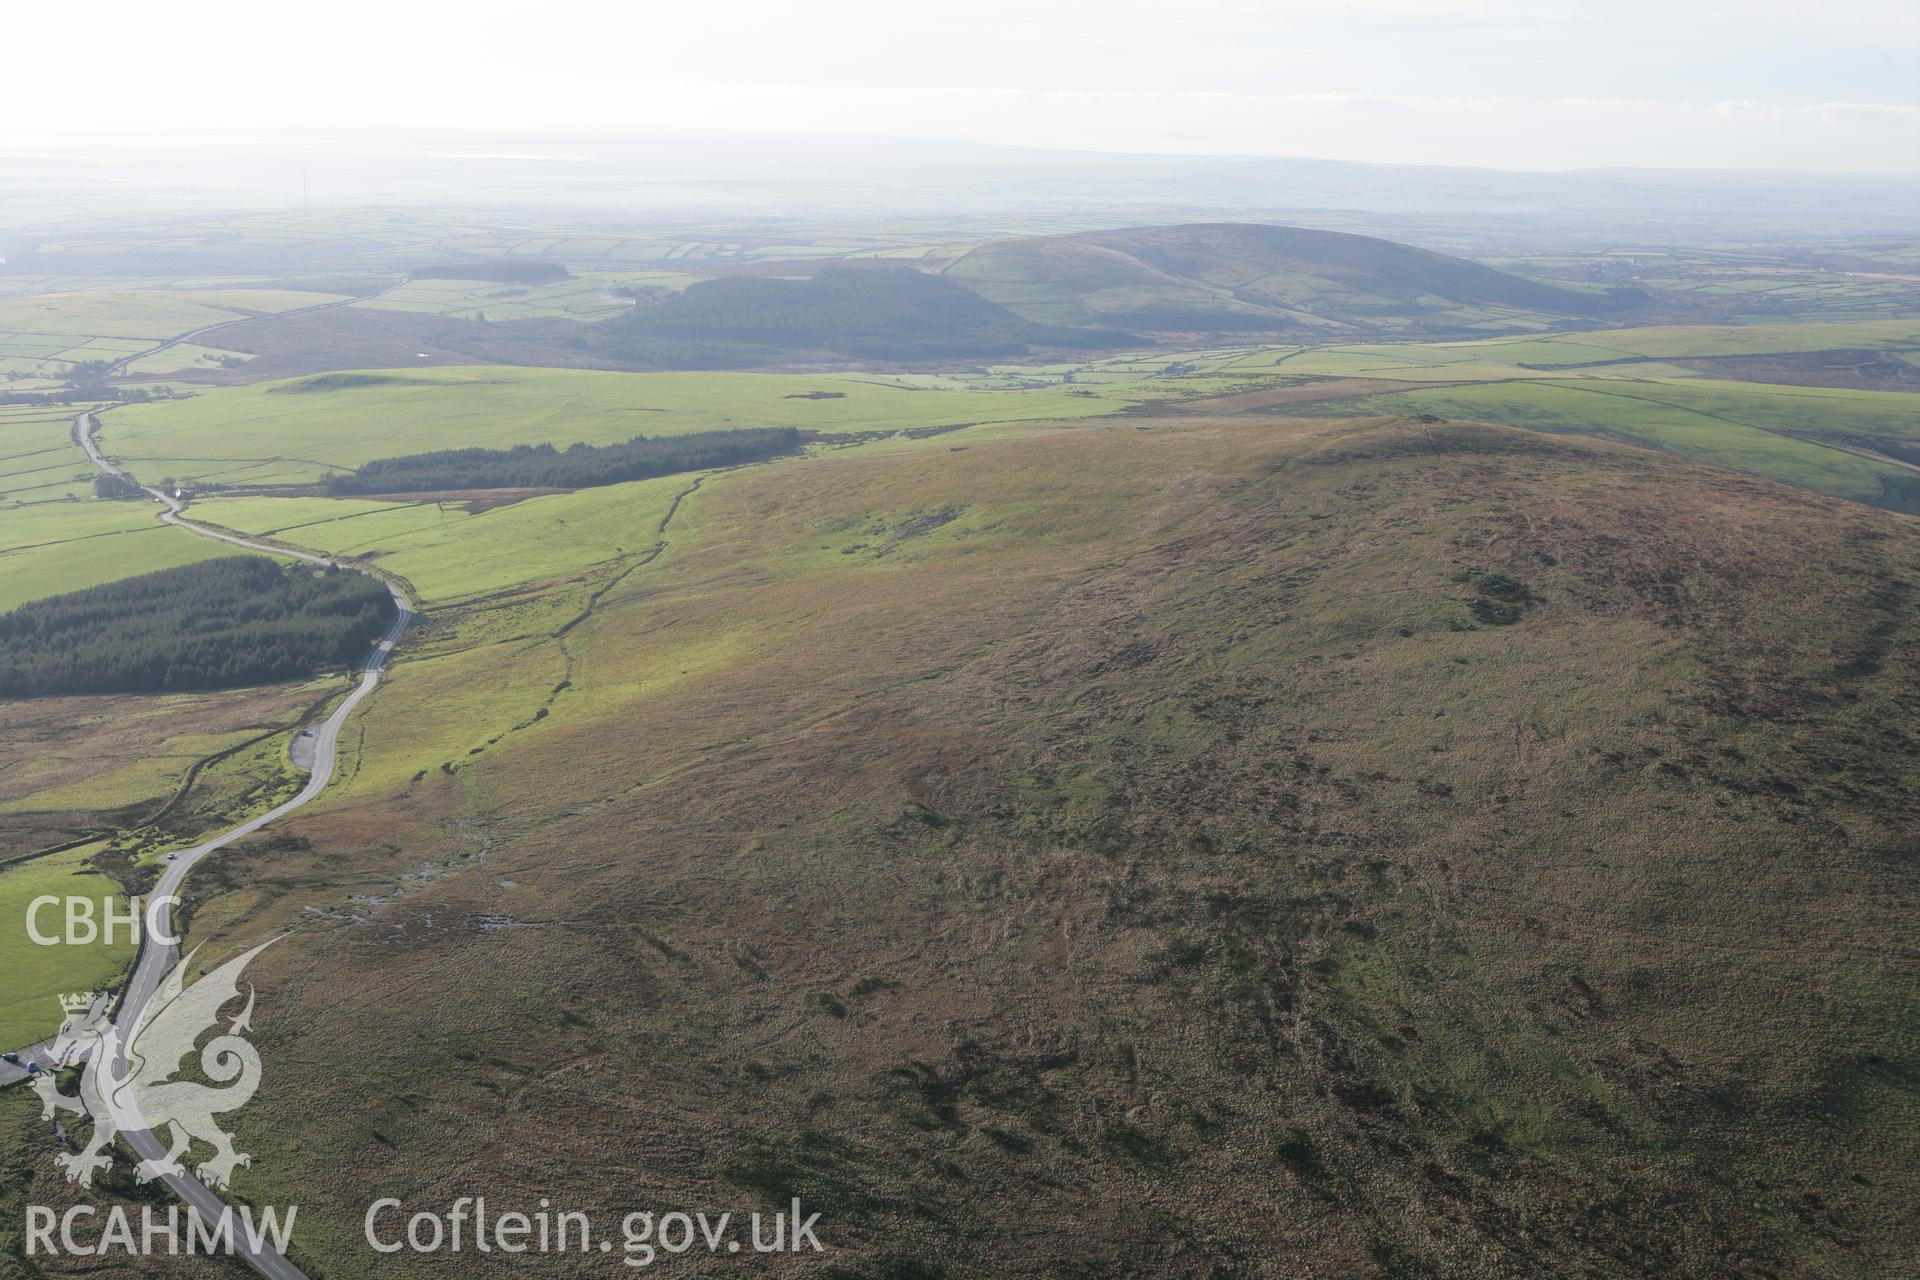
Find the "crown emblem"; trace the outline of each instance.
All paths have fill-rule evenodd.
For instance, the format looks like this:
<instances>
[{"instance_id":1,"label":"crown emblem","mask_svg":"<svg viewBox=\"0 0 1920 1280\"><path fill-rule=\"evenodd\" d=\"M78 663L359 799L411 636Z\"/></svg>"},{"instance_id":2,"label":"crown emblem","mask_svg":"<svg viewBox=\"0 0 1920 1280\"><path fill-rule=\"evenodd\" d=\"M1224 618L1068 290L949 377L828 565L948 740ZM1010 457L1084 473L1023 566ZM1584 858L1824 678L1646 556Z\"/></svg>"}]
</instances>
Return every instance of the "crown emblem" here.
<instances>
[{"instance_id":1,"label":"crown emblem","mask_svg":"<svg viewBox=\"0 0 1920 1280\"><path fill-rule=\"evenodd\" d=\"M90 1008L95 998L95 992L82 992L68 995L62 995L58 998L63 1009L68 1012L83 1012Z\"/></svg>"}]
</instances>

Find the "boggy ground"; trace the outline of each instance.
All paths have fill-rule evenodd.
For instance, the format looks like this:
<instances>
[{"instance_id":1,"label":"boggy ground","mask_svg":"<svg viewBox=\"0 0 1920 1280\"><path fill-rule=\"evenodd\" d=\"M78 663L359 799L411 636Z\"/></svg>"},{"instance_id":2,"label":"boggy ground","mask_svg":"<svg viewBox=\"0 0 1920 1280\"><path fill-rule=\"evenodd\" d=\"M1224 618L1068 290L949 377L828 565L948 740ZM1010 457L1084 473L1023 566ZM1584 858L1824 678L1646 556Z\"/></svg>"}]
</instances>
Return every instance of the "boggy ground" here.
<instances>
[{"instance_id":1,"label":"boggy ground","mask_svg":"<svg viewBox=\"0 0 1920 1280\"><path fill-rule=\"evenodd\" d=\"M1920 542L1913 520L1634 450L1479 425L1188 419L994 430L749 468L714 479L681 508L664 553L559 610L526 599L432 617L372 707L338 795L229 857L197 890L195 932L217 952L296 929L254 966L266 1085L234 1122L256 1161L237 1184L256 1203L301 1205L297 1256L325 1277L475 1274L473 1256L374 1256L359 1233L375 1195L439 1210L459 1196L591 1210L771 1208L796 1194L822 1216L826 1259L684 1258L687 1273L885 1276L1893 1276L1915 1256L1916 1051L1913 1014ZM606 1258L524 1258L527 1274L608 1275ZM441 726L466 705L500 723L465 737Z\"/></svg>"}]
</instances>

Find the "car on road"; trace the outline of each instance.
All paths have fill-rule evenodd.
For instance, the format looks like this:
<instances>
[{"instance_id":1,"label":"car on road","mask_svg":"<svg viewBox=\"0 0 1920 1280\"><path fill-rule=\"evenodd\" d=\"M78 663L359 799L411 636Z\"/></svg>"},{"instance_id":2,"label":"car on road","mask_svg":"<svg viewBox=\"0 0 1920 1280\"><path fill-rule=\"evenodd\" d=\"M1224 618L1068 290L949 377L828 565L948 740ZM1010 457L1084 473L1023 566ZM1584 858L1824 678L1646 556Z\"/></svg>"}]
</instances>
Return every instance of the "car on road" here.
<instances>
[{"instance_id":1,"label":"car on road","mask_svg":"<svg viewBox=\"0 0 1920 1280\"><path fill-rule=\"evenodd\" d=\"M5 1053L0 1053L0 1059L16 1067L23 1067L24 1065L19 1056L14 1053L9 1052Z\"/></svg>"}]
</instances>

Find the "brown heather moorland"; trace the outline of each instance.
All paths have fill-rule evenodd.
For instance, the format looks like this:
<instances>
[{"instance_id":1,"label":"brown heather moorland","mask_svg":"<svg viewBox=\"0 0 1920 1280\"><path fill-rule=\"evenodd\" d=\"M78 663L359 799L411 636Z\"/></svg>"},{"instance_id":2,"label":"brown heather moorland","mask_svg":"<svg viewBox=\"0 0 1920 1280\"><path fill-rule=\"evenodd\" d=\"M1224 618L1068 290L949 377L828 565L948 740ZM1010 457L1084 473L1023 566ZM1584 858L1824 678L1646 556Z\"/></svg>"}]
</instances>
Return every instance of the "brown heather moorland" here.
<instances>
[{"instance_id":1,"label":"brown heather moorland","mask_svg":"<svg viewBox=\"0 0 1920 1280\"><path fill-rule=\"evenodd\" d=\"M435 1212L467 1194L509 1208L770 1210L796 1195L821 1214L825 1257L688 1256L665 1264L699 1276L1894 1276L1916 1258L1915 832L1920 829L1920 523L1636 449L1465 423L1186 418L978 430L753 466L713 477L679 506L657 557L430 614L343 748L346 780L326 801L195 873L195 932L213 954L294 930L254 966L266 1086L234 1123L255 1164L235 1184L254 1203L301 1205L295 1259L323 1278L491 1275L472 1255L376 1257L360 1238L367 1203L383 1194ZM529 1275L608 1275L618 1262L576 1256L515 1259ZM50 1162L0 1204L61 1203ZM18 1094L4 1103L9 1143L36 1122Z\"/></svg>"},{"instance_id":2,"label":"brown heather moorland","mask_svg":"<svg viewBox=\"0 0 1920 1280\"><path fill-rule=\"evenodd\" d=\"M235 813L248 814L245 793L267 779L223 777L221 767L255 744L291 730L314 704L337 695L345 687L342 681L328 679L208 694L120 695L0 700L0 865L57 844L157 821L170 836L191 836L211 829Z\"/></svg>"}]
</instances>

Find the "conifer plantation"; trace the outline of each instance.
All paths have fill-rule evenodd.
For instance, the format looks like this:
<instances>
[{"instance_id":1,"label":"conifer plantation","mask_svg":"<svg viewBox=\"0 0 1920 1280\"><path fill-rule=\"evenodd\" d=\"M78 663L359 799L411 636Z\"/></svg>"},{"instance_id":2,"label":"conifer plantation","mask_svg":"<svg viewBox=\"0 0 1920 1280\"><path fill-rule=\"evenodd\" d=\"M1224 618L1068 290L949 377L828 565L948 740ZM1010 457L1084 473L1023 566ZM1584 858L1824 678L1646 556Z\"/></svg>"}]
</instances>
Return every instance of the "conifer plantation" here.
<instances>
[{"instance_id":1,"label":"conifer plantation","mask_svg":"<svg viewBox=\"0 0 1920 1280\"><path fill-rule=\"evenodd\" d=\"M518 445L508 449L473 448L435 451L369 461L352 473L328 475L321 484L330 495L389 493L463 489L542 487L569 488L593 487L760 460L795 448L800 438L792 426L700 432L661 437L638 436L614 445L598 446L576 443L561 451L550 444Z\"/></svg>"},{"instance_id":2,"label":"conifer plantation","mask_svg":"<svg viewBox=\"0 0 1920 1280\"><path fill-rule=\"evenodd\" d=\"M391 623L396 607L386 587L366 573L280 564L263 555L222 557L32 602L0 616L0 697L205 690L287 681L358 665Z\"/></svg>"}]
</instances>

